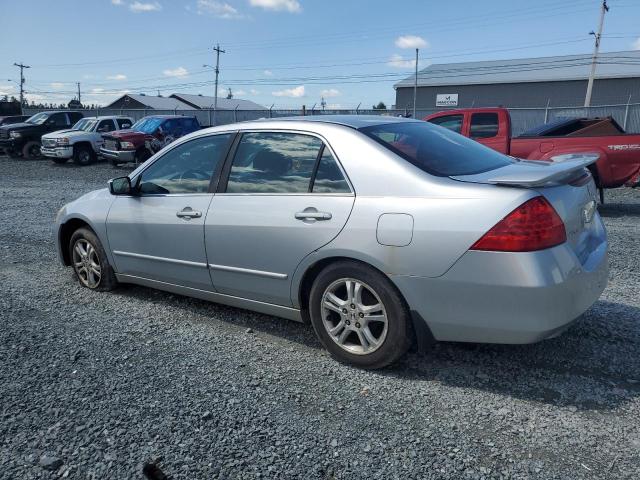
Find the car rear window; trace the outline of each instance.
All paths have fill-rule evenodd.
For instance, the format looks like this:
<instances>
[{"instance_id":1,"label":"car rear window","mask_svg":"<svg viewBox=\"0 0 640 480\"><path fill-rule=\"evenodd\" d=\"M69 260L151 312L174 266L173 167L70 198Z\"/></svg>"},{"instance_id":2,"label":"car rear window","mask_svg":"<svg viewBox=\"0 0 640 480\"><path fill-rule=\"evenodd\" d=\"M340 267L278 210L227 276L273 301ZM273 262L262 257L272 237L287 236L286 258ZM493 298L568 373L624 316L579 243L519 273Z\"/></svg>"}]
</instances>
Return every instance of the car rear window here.
<instances>
[{"instance_id":1,"label":"car rear window","mask_svg":"<svg viewBox=\"0 0 640 480\"><path fill-rule=\"evenodd\" d=\"M427 122L413 122L392 123L370 126L358 129L363 133L427 173L437 176L447 176L470 175L485 172L511 164L512 160L508 157L463 136Z\"/></svg>"}]
</instances>

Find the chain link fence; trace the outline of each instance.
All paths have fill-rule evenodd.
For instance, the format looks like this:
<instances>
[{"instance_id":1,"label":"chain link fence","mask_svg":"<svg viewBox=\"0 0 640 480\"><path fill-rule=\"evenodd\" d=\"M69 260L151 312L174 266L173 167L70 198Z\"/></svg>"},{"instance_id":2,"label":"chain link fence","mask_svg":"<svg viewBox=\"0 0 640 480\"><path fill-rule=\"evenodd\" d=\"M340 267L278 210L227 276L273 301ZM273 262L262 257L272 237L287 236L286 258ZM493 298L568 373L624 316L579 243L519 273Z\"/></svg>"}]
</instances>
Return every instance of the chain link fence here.
<instances>
[{"instance_id":1,"label":"chain link fence","mask_svg":"<svg viewBox=\"0 0 640 480\"><path fill-rule=\"evenodd\" d=\"M334 114L363 115L406 116L412 113L407 109L387 110L367 110L357 109L335 110L272 109L256 110L216 110L211 109L193 110L118 109L86 109L81 111L86 116L122 115L131 117L135 121L147 115L172 115L195 116L202 126L221 125L238 122L268 118L309 115L330 115ZM640 133L640 103L633 104L609 105L586 107L552 107L530 108L508 108L512 119L512 134L517 136L534 127L563 118L590 117L603 117L612 116L628 133ZM418 109L416 115L419 119L443 109ZM44 110L33 108L24 108L24 115L31 115Z\"/></svg>"}]
</instances>

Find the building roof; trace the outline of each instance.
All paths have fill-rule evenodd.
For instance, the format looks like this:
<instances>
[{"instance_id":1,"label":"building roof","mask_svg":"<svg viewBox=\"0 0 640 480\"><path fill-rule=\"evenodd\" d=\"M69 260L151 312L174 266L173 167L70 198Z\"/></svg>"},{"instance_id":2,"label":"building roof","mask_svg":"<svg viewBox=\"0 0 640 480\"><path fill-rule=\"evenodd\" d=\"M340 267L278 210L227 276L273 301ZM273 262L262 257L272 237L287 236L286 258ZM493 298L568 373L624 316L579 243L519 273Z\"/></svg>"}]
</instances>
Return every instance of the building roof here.
<instances>
[{"instance_id":1,"label":"building roof","mask_svg":"<svg viewBox=\"0 0 640 480\"><path fill-rule=\"evenodd\" d=\"M169 97L161 97L149 95L137 94L127 94L114 101L111 105L119 101L124 97L128 97L144 105L149 109L162 110L195 110L195 108L175 98ZM109 104L106 108L110 108Z\"/></svg>"},{"instance_id":2,"label":"building roof","mask_svg":"<svg viewBox=\"0 0 640 480\"><path fill-rule=\"evenodd\" d=\"M267 110L267 108L254 102L247 100L233 98L229 99L222 97L218 97L217 102L217 108L221 110L235 110L236 108L239 110ZM173 93L170 98L178 99L198 109L207 109L212 108L215 101L214 96L206 96L194 94Z\"/></svg>"},{"instance_id":3,"label":"building roof","mask_svg":"<svg viewBox=\"0 0 640 480\"><path fill-rule=\"evenodd\" d=\"M418 86L474 85L537 82L584 80L589 77L592 54L574 55L517 59L440 64L432 64L418 72ZM596 72L596 79L640 77L640 51L606 52L599 54ZM395 84L394 88L414 87L415 75L412 75Z\"/></svg>"}]
</instances>

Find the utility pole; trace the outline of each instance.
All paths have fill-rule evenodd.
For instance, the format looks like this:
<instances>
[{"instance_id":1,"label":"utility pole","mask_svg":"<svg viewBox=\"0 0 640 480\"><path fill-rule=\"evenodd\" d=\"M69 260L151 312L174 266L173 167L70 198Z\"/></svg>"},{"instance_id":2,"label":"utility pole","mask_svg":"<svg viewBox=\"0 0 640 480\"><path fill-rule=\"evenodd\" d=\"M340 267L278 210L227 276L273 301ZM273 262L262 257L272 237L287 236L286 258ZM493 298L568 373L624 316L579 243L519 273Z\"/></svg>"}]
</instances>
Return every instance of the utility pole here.
<instances>
[{"instance_id":1,"label":"utility pole","mask_svg":"<svg viewBox=\"0 0 640 480\"><path fill-rule=\"evenodd\" d=\"M225 50L220 49L219 43L213 49L216 53L215 81L214 104L214 125L217 125L216 118L217 108L218 86L219 67L219 63L220 53L225 53Z\"/></svg>"},{"instance_id":2,"label":"utility pole","mask_svg":"<svg viewBox=\"0 0 640 480\"><path fill-rule=\"evenodd\" d=\"M598 33L592 32L589 33L595 36L595 41L594 52L593 52L591 68L584 105L584 107L590 107L592 92L596 69L597 60L603 28L605 14L610 10L607 4L607 0L602 1Z\"/></svg>"},{"instance_id":3,"label":"utility pole","mask_svg":"<svg viewBox=\"0 0 640 480\"><path fill-rule=\"evenodd\" d=\"M23 63L14 63L14 66L16 66L20 68L20 100L21 114L23 113L24 97L24 85L25 81L23 73L24 68L31 68L30 66L22 64Z\"/></svg>"},{"instance_id":4,"label":"utility pole","mask_svg":"<svg viewBox=\"0 0 640 480\"><path fill-rule=\"evenodd\" d=\"M414 87L413 98L413 117L415 120L416 116L416 108L417 94L418 72L418 60L419 50L420 49L416 48L415 69Z\"/></svg>"},{"instance_id":5,"label":"utility pole","mask_svg":"<svg viewBox=\"0 0 640 480\"><path fill-rule=\"evenodd\" d=\"M76 82L77 84L77 85L78 102L81 106L81 95L80 82Z\"/></svg>"}]
</instances>

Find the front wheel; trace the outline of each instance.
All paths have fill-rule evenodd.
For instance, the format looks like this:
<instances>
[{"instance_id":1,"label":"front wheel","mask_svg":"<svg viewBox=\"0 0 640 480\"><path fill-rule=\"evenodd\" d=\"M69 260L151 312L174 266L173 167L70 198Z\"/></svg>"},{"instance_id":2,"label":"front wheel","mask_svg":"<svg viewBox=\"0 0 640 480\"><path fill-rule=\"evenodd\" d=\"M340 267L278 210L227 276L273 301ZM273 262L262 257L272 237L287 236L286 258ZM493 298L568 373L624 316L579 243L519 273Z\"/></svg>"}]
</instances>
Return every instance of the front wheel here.
<instances>
[{"instance_id":1,"label":"front wheel","mask_svg":"<svg viewBox=\"0 0 640 480\"><path fill-rule=\"evenodd\" d=\"M25 159L32 160L41 158L41 146L40 142L36 141L28 141L24 146L22 150L22 157Z\"/></svg>"},{"instance_id":2,"label":"front wheel","mask_svg":"<svg viewBox=\"0 0 640 480\"><path fill-rule=\"evenodd\" d=\"M376 270L358 262L345 261L330 265L321 272L315 281L310 294L309 305L311 321L315 331L324 346L332 356L341 362L368 369L382 368L399 360L409 349L412 339L410 315L403 298L389 279Z\"/></svg>"},{"instance_id":3,"label":"front wheel","mask_svg":"<svg viewBox=\"0 0 640 480\"><path fill-rule=\"evenodd\" d=\"M86 166L91 164L95 162L96 158L95 154L92 148L88 146L84 145L74 147L73 159L75 164L81 166Z\"/></svg>"},{"instance_id":4,"label":"front wheel","mask_svg":"<svg viewBox=\"0 0 640 480\"><path fill-rule=\"evenodd\" d=\"M117 281L113 269L109 263L105 252L98 238L93 231L87 228L80 228L74 232L70 239L69 248L70 256L74 270L80 284L87 288L100 291L108 291L113 289L117 285Z\"/></svg>"}]
</instances>

